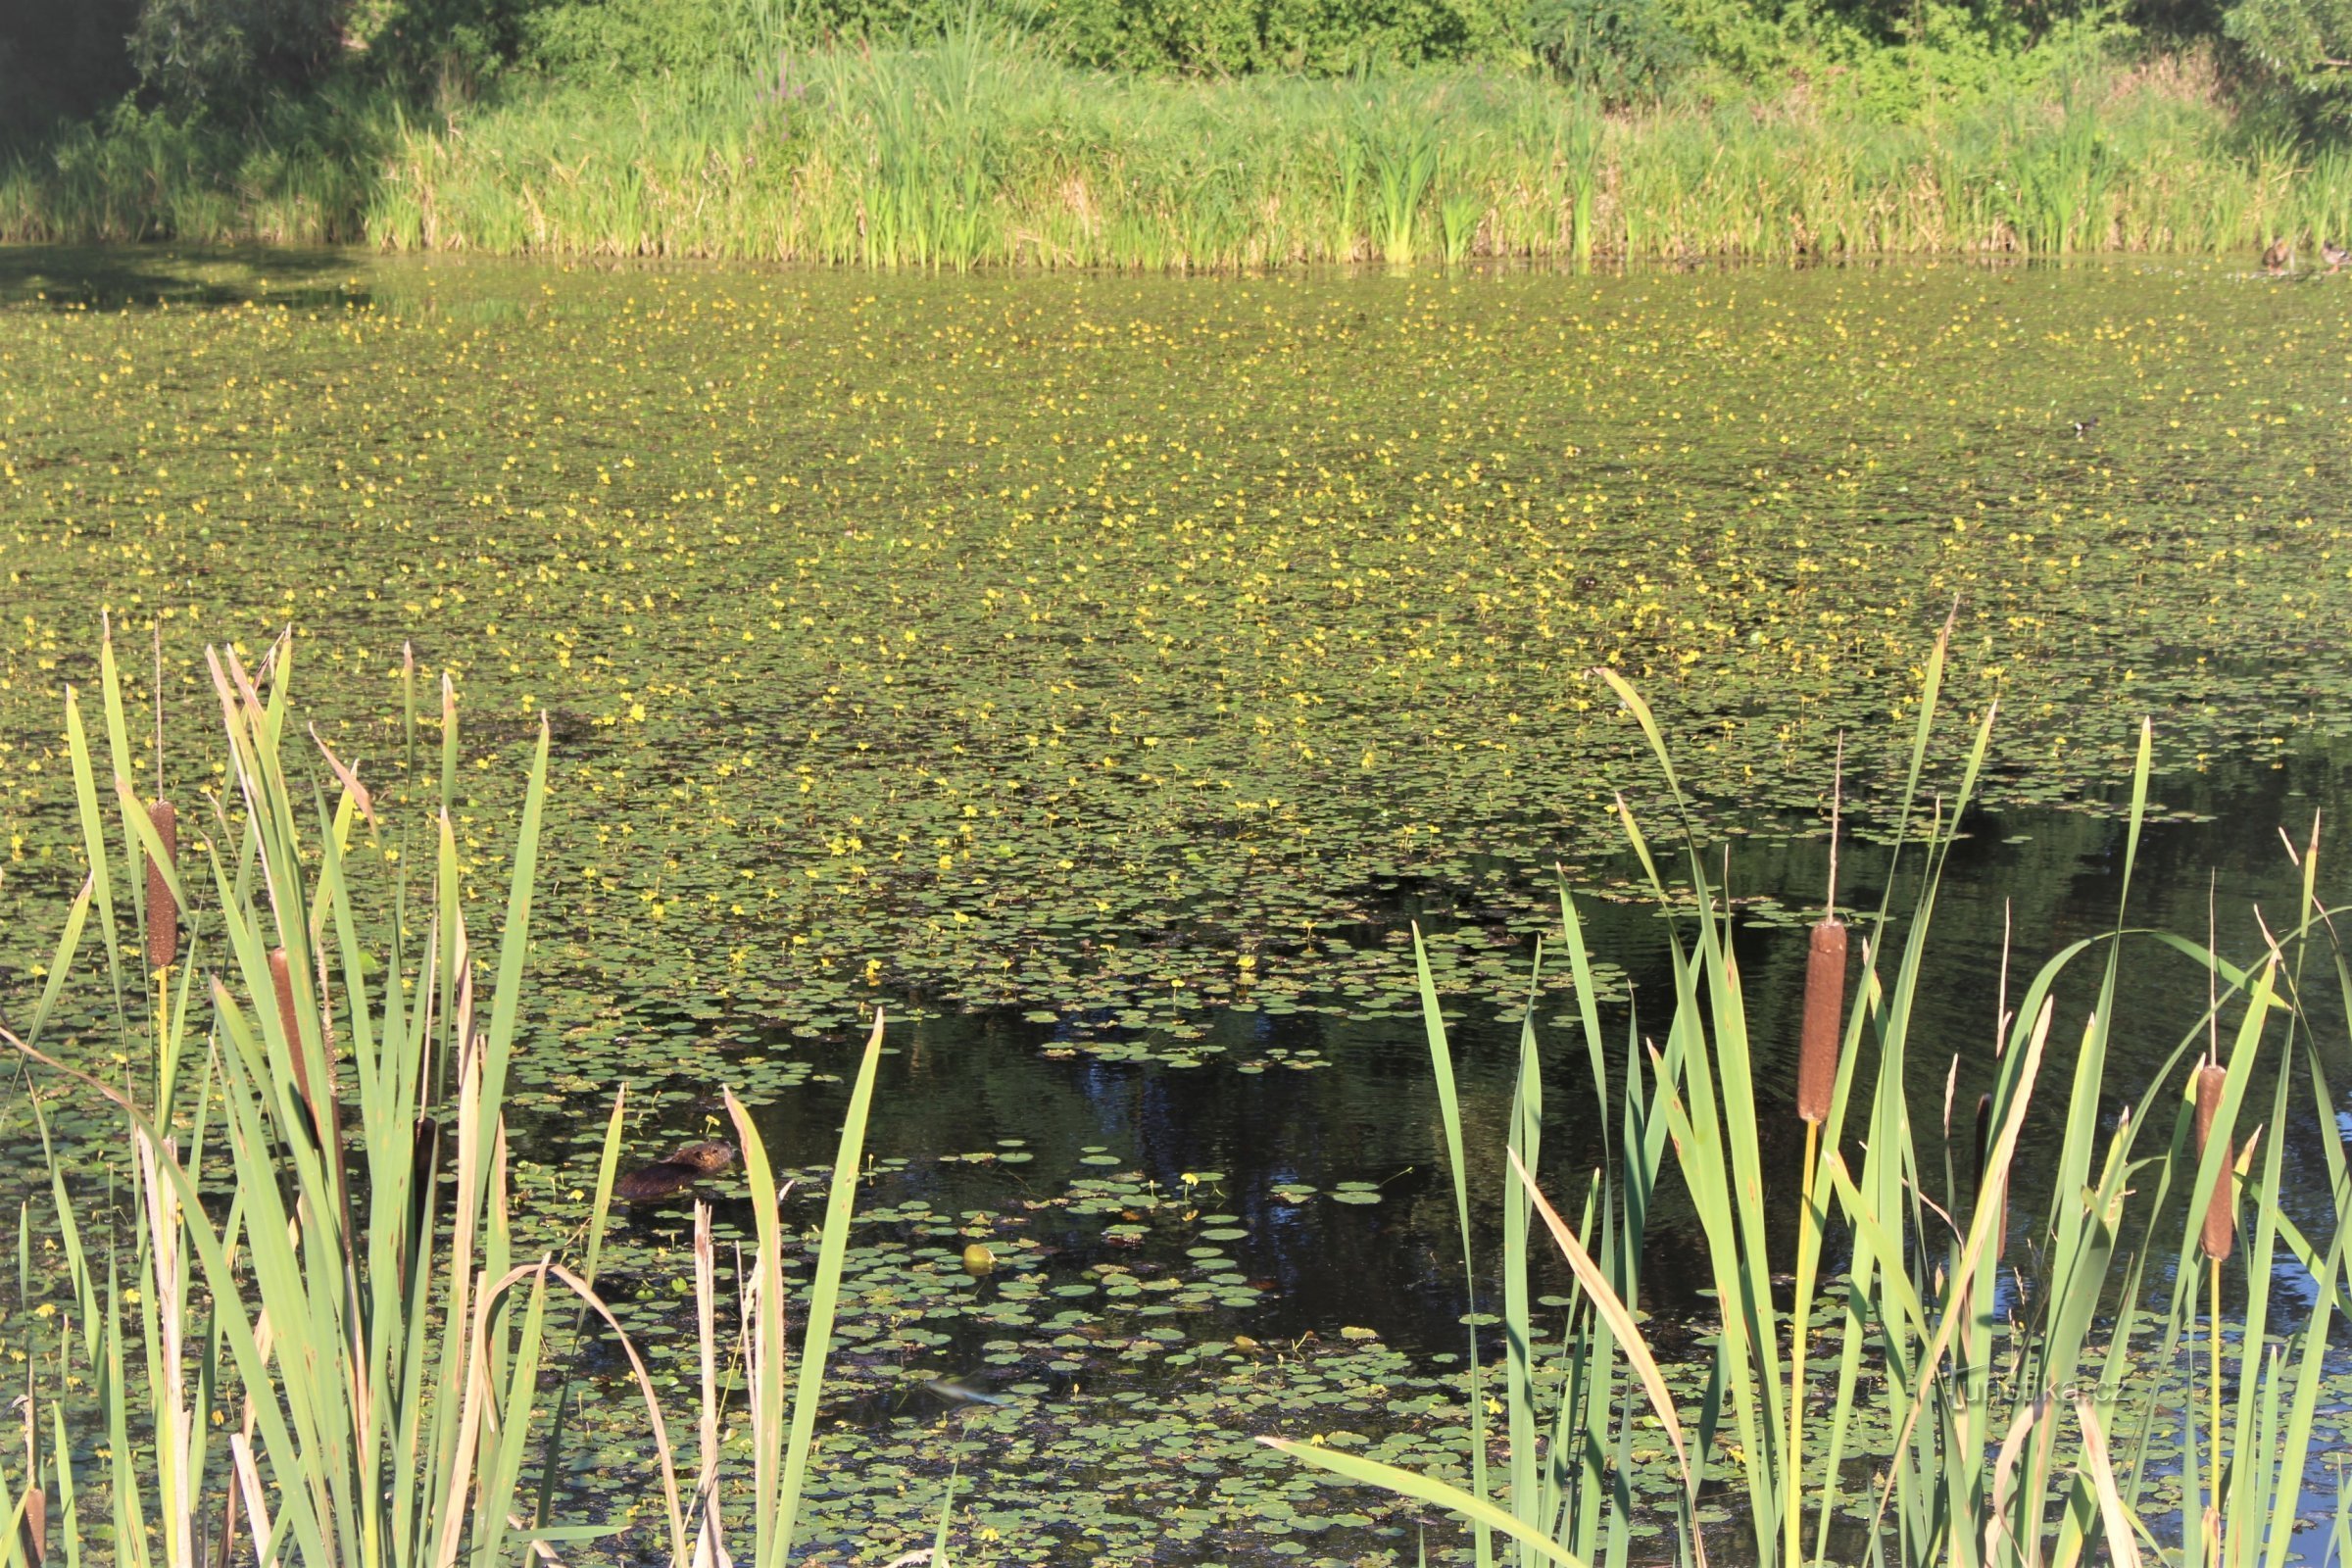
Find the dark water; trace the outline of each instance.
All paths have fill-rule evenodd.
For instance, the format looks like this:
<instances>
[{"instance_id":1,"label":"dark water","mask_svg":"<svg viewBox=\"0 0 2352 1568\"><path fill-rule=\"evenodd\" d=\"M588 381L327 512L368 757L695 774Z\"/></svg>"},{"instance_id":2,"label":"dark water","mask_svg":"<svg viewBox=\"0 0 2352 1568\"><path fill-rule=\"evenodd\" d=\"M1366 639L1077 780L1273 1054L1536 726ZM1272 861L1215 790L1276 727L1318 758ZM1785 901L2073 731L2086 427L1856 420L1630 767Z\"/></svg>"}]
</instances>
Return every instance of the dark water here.
<instances>
[{"instance_id":1,"label":"dark water","mask_svg":"<svg viewBox=\"0 0 2352 1568\"><path fill-rule=\"evenodd\" d=\"M990 1210L1081 1172L1084 1153L1103 1150L1170 1194L1185 1191L1185 1173L1221 1172L1214 1189L1251 1233L1234 1248L1244 1272L1271 1283L1250 1332L1274 1338L1365 1323L1396 1343L1434 1350L1458 1344L1463 1298L1449 1180L1426 1036L1418 1014L1351 1019L1343 1000L1309 997L1282 1015L1226 1011L1206 1020L1206 1040L1223 1054L1195 1068L1056 1053L1056 1029L1002 1014L930 1014L894 1020L868 1150L913 1166L887 1186L944 1211ZM1996 1024L2046 959L2080 939L2105 940L2118 924L2204 938L2210 913L2223 955L2241 966L2260 957L2262 931L2292 927L2302 883L2280 831L2301 851L2322 818L2320 897L2328 899L2331 812L2352 795L2343 755L2272 763L2233 759L2153 781L2128 911L2122 904L2126 821L2112 810L1974 809L1944 872L1911 1032L1911 1100L1923 1157L1933 1158L1950 1081L1954 1168L1971 1169L1976 1097L1992 1084ZM1760 1068L1757 1096L1767 1163L1791 1182L1803 1150L1792 1099L1808 908L1827 877L1826 841L1756 834L1731 841L1729 885L1736 901L1770 911L1739 922L1736 939ZM2141 1095L2207 1009L2207 970L2144 935L2125 938L2102 1110L2107 1121ZM1519 1022L1475 1008L1446 1009L1480 1202L1473 1211L1480 1256L1497 1257L1501 1148L1520 1043ZM1576 1196L1605 1153L1587 1054L1572 1004L1546 998L1536 1010L1546 1070L1545 1183L1557 1200ZM2039 1222L2082 1023L2097 996L2103 946L2075 961L2062 985L2011 1214L2020 1236ZM1577 899L1594 956L1622 963L1645 1037L1662 1030L1673 999L1660 919L1615 878ZM1649 1305L1696 1307L1707 1279L1686 1212L1669 1193L1652 1233ZM1479 921L1477 901L1431 889L1348 937L1410 972L1410 924L1456 929ZM846 1089L816 1082L761 1112L770 1143L802 1161L830 1149ZM2306 1223L2333 1213L2306 1100L2296 1091L2285 1165L2289 1213ZM2338 1095L2352 1094L2352 1059L2324 948L2310 966L2314 1044ZM1886 848L1847 847L1841 904L1873 911L1887 890ZM1284 1202L1279 1187L1375 1183L1379 1203ZM988 1149L1017 1139L1036 1158L1018 1167L935 1162L938 1154ZM1906 875L1891 890L1890 942L1902 942L1917 884ZM1497 928L1494 944L1521 973L1534 963L1534 943ZM1630 1008L1615 999L1601 1009L1612 1057L1622 1050ZM2160 1152L2174 1102L2158 1095L2146 1152ZM855 1047L846 1040L816 1048L818 1060L843 1067ZM2280 1264L2282 1289L2306 1278L2291 1259ZM1565 963L1556 929L1547 935L1548 963Z\"/></svg>"}]
</instances>

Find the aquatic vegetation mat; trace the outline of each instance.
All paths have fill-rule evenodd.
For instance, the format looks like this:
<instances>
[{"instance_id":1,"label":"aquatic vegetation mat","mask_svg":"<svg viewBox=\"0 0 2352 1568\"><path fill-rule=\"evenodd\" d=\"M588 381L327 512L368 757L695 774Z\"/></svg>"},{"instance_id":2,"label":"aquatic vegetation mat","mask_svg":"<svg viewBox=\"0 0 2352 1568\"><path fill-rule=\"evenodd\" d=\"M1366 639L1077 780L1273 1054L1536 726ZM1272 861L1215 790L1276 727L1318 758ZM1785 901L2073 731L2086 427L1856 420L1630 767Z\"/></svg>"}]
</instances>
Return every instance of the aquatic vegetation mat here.
<instances>
[{"instance_id":1,"label":"aquatic vegetation mat","mask_svg":"<svg viewBox=\"0 0 2352 1568\"><path fill-rule=\"evenodd\" d=\"M1392 1047L1422 1028L1407 920L1421 920L1433 989L1481 1053L1529 1013L1531 939L1559 928L1554 863L1603 898L1591 992L1612 1010L1661 979L1611 803L1659 819L1668 798L1595 663L1623 668L1657 708L1702 841L1737 852L1741 930L1784 943L1810 916L1835 735L1883 736L1916 718L1932 631L1954 615L1945 702L1911 816L1896 751L1848 746L1855 875L1955 777L1971 713L2005 702L1978 787L2002 828L1967 853L2027 873L2019 914L2067 931L2071 878L2112 850L2111 787L2155 714L2153 824L2236 812L2272 778L2328 797L2344 757L2346 322L2341 287L2190 267L1285 278L1282 282L896 278L683 270L595 273L310 257L241 273L234 259L50 255L0 313L0 1016L31 1013L88 859L60 714L71 682L96 734L96 628L112 611L129 776L164 779L188 836L215 831L210 641L261 656L290 626L304 720L374 795L346 851L370 873L435 858L428 815L447 797L454 866L474 903L506 884L525 760L547 722L549 808L510 1088L514 1223L527 1239L581 1230L612 1089L628 1081L631 1161L723 1131L727 1085L789 1168L833 1147L845 1079L877 1006L895 1018L821 1453L906 1471L888 1512L911 1550L954 1456L1009 1562L1020 1513L1072 1553L1129 1551L1181 1508L1216 1543L1276 1493L1222 1491L1241 1445L1307 1403L1389 1461L1425 1470L1459 1452L1458 1291L1441 1286L1456 1205L1430 1149L1426 1063L1400 1075ZM690 1320L688 1215L648 1205L617 1221L606 1269L623 1322L655 1331ZM1252 1537L1337 1557L1411 1550L1421 1514L1365 1494L1334 1536L1300 1523ZM64 1059L115 1073L111 990L86 969L49 1015ZM52 1132L97 1184L122 1171L109 1128L57 1106ZM2165 925L2198 928L2204 866L2178 860L2148 893ZM837 1551L862 1551L875 1505L846 1493L811 1499ZM1531 1010L1555 1047L1576 1038L1569 971L1546 964ZM1578 1115L1547 1145L1569 1170L1600 1142ZM717 1175L720 1237L745 1233L741 1176ZM618 1402L595 1399L600 1456L623 1452ZM1712 1284L1662 1259L1653 1283L1680 1301ZM1302 1519L1315 1488L1251 1452ZM1759 1039L1763 1098L1794 1052ZM585 1486L620 1473L570 1453Z\"/></svg>"},{"instance_id":2,"label":"aquatic vegetation mat","mask_svg":"<svg viewBox=\"0 0 2352 1568\"><path fill-rule=\"evenodd\" d=\"M198 645L294 630L319 679L320 729L376 789L431 790L442 676L464 694L463 813L488 820L511 799L509 758L546 713L555 728L551 788L572 807L548 852L561 913L542 957L564 1059L658 1063L773 1027L802 1040L851 1031L871 999L1025 1011L1080 1051L1199 1058L1219 1009L1412 1010L1393 960L1365 933L1430 911L1441 989L1512 1005L1511 955L1539 925L1547 867L1611 852L1603 808L1630 771L1625 722L1583 671L1612 663L1653 690L1699 800L1739 802L1738 830L1818 826L1831 736L1909 710L1923 638L1958 601L1954 677L1971 697L2015 693L1986 784L1993 805L2062 800L2122 771L2135 715L2162 712L2158 770L2244 753L2279 759L2339 722L2346 426L2342 292L2194 268L1973 269L1183 284L1078 279L956 282L708 272L584 273L351 263L340 304L271 308L301 275L258 274L239 309L62 310L68 258L47 301L0 314L0 547L14 614L1 666L11 963L72 892L75 839L52 791L58 687L79 673L102 608L163 645L167 773L203 714ZM1883 834L1877 757L1857 758L1857 825ZM428 750L416 763L401 731L404 645ZM806 1064L761 1052L735 1073L789 1077ZM124 657L137 710L146 660Z\"/></svg>"}]
</instances>

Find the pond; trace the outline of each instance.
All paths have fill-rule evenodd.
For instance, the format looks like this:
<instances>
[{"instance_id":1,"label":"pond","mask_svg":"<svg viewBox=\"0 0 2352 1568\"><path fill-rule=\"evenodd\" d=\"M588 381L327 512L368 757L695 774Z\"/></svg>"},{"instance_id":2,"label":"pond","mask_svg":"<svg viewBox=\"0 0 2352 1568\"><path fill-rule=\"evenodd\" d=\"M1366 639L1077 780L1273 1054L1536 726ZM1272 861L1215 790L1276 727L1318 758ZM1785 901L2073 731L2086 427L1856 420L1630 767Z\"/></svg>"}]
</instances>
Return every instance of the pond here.
<instances>
[{"instance_id":1,"label":"pond","mask_svg":"<svg viewBox=\"0 0 2352 1568\"><path fill-rule=\"evenodd\" d=\"M2279 282L2212 263L1169 279L554 269L346 256L0 251L0 1015L22 1016L82 869L58 716L112 612L143 715L156 635L165 780L185 801L213 787L208 642L258 652L291 626L303 716L389 804L415 808L439 788L438 734L411 757L401 716L405 645L429 720L445 674L461 700L461 849L489 906L541 714L554 734L549 850L515 1094L521 1223L562 1236L621 1082L642 1155L707 1129L724 1085L747 1097L787 1164L828 1159L848 1064L877 1006L893 1019L819 1532L845 1562L921 1540L951 1461L976 1500L974 1561L1208 1560L1410 1560L1423 1514L1296 1474L1252 1431L1345 1432L1398 1462L1458 1465L1462 1282L1409 942L1417 920L1456 1035L1479 1192L1500 1194L1500 1134L1538 935L1556 947L1562 874L1590 918L1612 1039L1665 987L1661 922L1639 904L1612 799L1669 837L1664 783L1592 665L1621 668L1660 710L1705 838L1726 852L1752 1015L1788 1024L1764 1042L1767 1152L1792 1174L1802 1142L1788 1106L1804 942L1825 879L1833 751L1845 739L1846 904L1877 906L1928 647L1950 614L1954 660L1928 782L1948 792L1983 705L2001 702L1984 791L1947 876L1912 1068L1921 1126L1984 1087L2002 999L2063 943L2115 925L2125 785L2141 716L2153 717L2157 782L2130 918L2250 953L2299 897L2284 848L2345 801L2352 282ZM1600 1146L1563 964L1535 979L1536 1026L1552 1058L1544 1181L1575 1192ZM2133 946L2112 1082L2135 1093L2205 1006L2203 969ZM612 1283L633 1327L678 1320L683 1210L648 1209L624 1223ZM1646 1283L1662 1320L1703 1306L1667 1195ZM574 1475L626 1495L632 1446L618 1423ZM953 1372L1014 1401L948 1404L916 1385ZM2288 1146L2296 1194L2328 1208L2314 1151ZM105 1006L69 996L67 1031L95 1053ZM1004 1266L975 1283L953 1260L979 1234ZM390 809L368 857L422 853ZM2058 1039L2076 1035L2087 995L2063 994Z\"/></svg>"}]
</instances>

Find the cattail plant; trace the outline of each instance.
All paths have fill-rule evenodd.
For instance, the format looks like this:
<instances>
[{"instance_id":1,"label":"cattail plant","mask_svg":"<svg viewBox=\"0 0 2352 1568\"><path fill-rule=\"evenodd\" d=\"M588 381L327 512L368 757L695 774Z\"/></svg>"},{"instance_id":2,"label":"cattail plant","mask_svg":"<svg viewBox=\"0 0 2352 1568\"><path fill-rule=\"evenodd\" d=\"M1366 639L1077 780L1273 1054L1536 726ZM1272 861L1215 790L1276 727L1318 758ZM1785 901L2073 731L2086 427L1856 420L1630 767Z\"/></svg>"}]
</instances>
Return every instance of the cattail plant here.
<instances>
[{"instance_id":1,"label":"cattail plant","mask_svg":"<svg viewBox=\"0 0 2352 1568\"><path fill-rule=\"evenodd\" d=\"M318 1024L323 1079L315 1085L310 1070L311 1063L300 1024L302 1009L298 1002L291 957L282 946L270 950L268 963L297 1095L309 1112L315 1142L330 1155L338 1187L343 1185L344 1163L340 1140L331 1036L322 1018Z\"/></svg>"},{"instance_id":2,"label":"cattail plant","mask_svg":"<svg viewBox=\"0 0 2352 1568\"><path fill-rule=\"evenodd\" d=\"M2280 1332L2266 1290L2247 1290L2231 1372L2215 1336L2210 1399L2182 1399L2173 1362L2235 1241L2232 1197L2214 1177L2246 1183L2247 1258L2258 1282L2287 1244L2282 1152L2297 1061L2304 1061L2334 1193L2325 1261L2304 1262L2312 1280L2339 1280L2352 1250L2352 1188L2298 989L2279 977L2331 931L2315 884L2316 848L2302 856L2304 920L2283 937L2266 931L2269 961L2239 969L2203 951L2214 1006L2243 996L2239 1033L2193 1061L2190 1038L2112 1121L2105 1116L2113 1021L2129 1011L2113 958L2132 924L2119 908L2104 990L2059 1087L2066 1113L2054 1122L2062 1178L2015 1263L2017 1354L1995 1337L1991 1313L2012 1175L2044 1072L2059 986L2098 942L2073 942L2039 967L2013 1011L2004 979L1993 1091L1978 1102L1974 1213L1963 1230L1950 1207L1926 1202L1904 1052L1930 953L1938 886L1990 742L1987 706L1954 795L1939 799L1918 860L1916 910L1849 1024L1873 1029L1867 1133L1847 1162L1841 1132L1852 1106L1832 1078L1813 1175L1823 1205L1800 1222L1791 1325L1802 1351L1814 1273L1831 1272L1835 1371L1821 1419L1792 1430L1765 1230L1747 1014L1700 855L1691 853L1691 895L1668 891L1629 811L1619 811L1663 911L1701 910L1695 929L1667 947L1677 1007L1659 1035L1683 1046L1680 1065L1631 1040L1626 1072L1592 1071L1630 1132L1616 1147L1624 1174L1589 1188L1581 1226L1533 1193L1531 1047L1524 1045L1508 1160L1574 1274L1586 1323L1559 1340L1560 1394L1537 1409L1527 1311L1506 1205L1503 1308L1512 1468L1507 1509L1474 1471L1468 1489L1316 1444L1270 1440L1283 1452L1342 1478L1439 1505L1511 1540L1495 1562L1621 1562L1633 1548L1637 1504L1621 1487L1635 1421L1654 1420L1682 1479L1680 1562L1704 1566L1696 1445L1685 1445L1678 1405L1637 1322L1645 1207L1667 1151L1690 1198L1722 1325L1707 1371L1715 1441L1739 1443L1734 1475L1752 1532L1740 1556L1775 1568L1811 1568L1843 1537L1899 1568L2004 1567L2089 1559L2095 1530L2109 1562L2244 1563L2286 1555L2313 1508L2341 1291L2321 1287L2303 1323ZM2183 1191L2139 1181L2160 1098L2201 1093L2199 1170ZM2237 1103L2275 1009L2293 1019L2278 1060L2267 1138L2231 1148ZM1913 822L1946 641L1929 657L1900 824ZM2143 1263L2162 1257L2149 1227L2183 1208L2168 1306L2145 1301ZM1590 1052L1599 1061L1599 1025L1574 905L1560 906ZM2154 745L2143 724L2124 843L2127 875L2141 836ZM1606 675L1657 757L1678 808L1684 803L1655 716L1623 681ZM1442 1110L1453 1093L1435 985L1421 966ZM1824 1269L1820 1242L1834 1202L1852 1241L1841 1268ZM2178 1492L2158 1480L2185 1401L2189 1417ZM1786 1528L1800 1468L1818 1489L1794 1546ZM1863 1450L1851 1443L1883 1396L1893 1435ZM2352 1488L2338 1484L2338 1518L2352 1514ZM1864 971L1880 956L1866 927Z\"/></svg>"},{"instance_id":3,"label":"cattail plant","mask_svg":"<svg viewBox=\"0 0 2352 1568\"><path fill-rule=\"evenodd\" d=\"M158 799L149 808L149 817L156 836L162 847L164 858L161 862L151 858L147 866L146 930L147 958L151 970L160 974L173 964L179 941L179 912L166 869L166 862L175 865L177 846L175 808L167 800Z\"/></svg>"},{"instance_id":4,"label":"cattail plant","mask_svg":"<svg viewBox=\"0 0 2352 1568\"><path fill-rule=\"evenodd\" d=\"M1800 1036L1800 1053L1796 1096L1797 1114L1808 1127L1805 1177L1809 1189L1821 1126L1829 1117L1838 1068L1842 1035L1842 1005L1847 954L1846 926L1836 916L1837 877L1841 806L1842 739L1839 735L1835 765L1831 845L1824 915L1811 928Z\"/></svg>"},{"instance_id":5,"label":"cattail plant","mask_svg":"<svg viewBox=\"0 0 2352 1568\"><path fill-rule=\"evenodd\" d=\"M526 778L485 1028L477 1032L458 876L436 878L426 921L456 937L408 951L391 930L371 944L379 964L361 966L365 909L339 858L339 828L366 808L355 779L314 846L297 837L302 796L276 750L284 732L232 649L208 657L229 740L226 774L248 808L194 856L221 886L224 865L255 867L255 898L230 897L215 909L225 956L205 978L205 1023L158 1011L159 1090L150 1103L51 1054L39 1041L49 1003L22 1036L0 1024L0 1046L120 1112L133 1155L127 1199L97 1198L55 1152L34 1100L81 1352L118 1434L99 1453L102 1486L75 1490L65 1419L54 1403L56 1507L32 1482L0 1497L0 1564L80 1561L83 1534L103 1521L125 1562L191 1568L254 1552L283 1562L409 1565L553 1559L547 1541L606 1533L552 1517L562 1481L544 1480L538 1519L521 1524L526 1433L563 1431L567 1405L542 1398L551 1296L570 1292L625 1358L652 1436L668 1544L647 1555L673 1568L720 1562L715 1498L727 1494L710 1448L695 1495L710 1550L698 1559L653 1380L629 1336L582 1276L553 1254L518 1263L511 1246L506 1083L524 981L549 756L544 726ZM859 1064L828 1195L808 1316L787 1359L784 1228L772 1165L747 1130L747 1175L760 1217L757 1295L744 1311L756 1510L738 1531L732 1560L772 1566L787 1560L819 1431L816 1418L883 1040L878 1014ZM174 812L133 794L119 747L113 768L124 817L147 851L149 958L163 987L180 943ZM185 1147L172 1137L172 1065L190 1032L203 1038L208 1066L197 1122L226 1129ZM431 1095L426 1071L439 1016L427 1000L454 993L455 1095ZM595 1273L622 1128L616 1098L589 1217L586 1268ZM357 1152L348 1175L336 1127L338 1037L350 1058ZM303 944L306 915L342 936L341 960ZM66 730L79 775L95 775L71 693ZM209 1181L227 1178L239 1194L224 1221L203 1200ZM81 931L78 909L51 974L72 970ZM96 856L84 901L95 901L107 863ZM82 817L85 843L102 839L93 804ZM119 706L110 657L105 662L109 712ZM28 1295L22 1261L11 1310ZM267 1031L273 1012L290 1061Z\"/></svg>"},{"instance_id":6,"label":"cattail plant","mask_svg":"<svg viewBox=\"0 0 2352 1568\"><path fill-rule=\"evenodd\" d=\"M1806 1129L1796 1288L1791 1328L1787 1479L1788 1498L1784 1513L1786 1562L1800 1564L1802 1425L1805 1358L1810 1299L1821 1242L1822 1217L1816 1214L1814 1193L1822 1126L1830 1116L1839 1066L1843 1030L1842 1004L1847 961L1847 932L1837 914L1837 874L1842 788L1842 739L1839 735L1835 764L1831 847L1824 914L1811 928L1801 1022L1796 1110Z\"/></svg>"},{"instance_id":7,"label":"cattail plant","mask_svg":"<svg viewBox=\"0 0 2352 1568\"><path fill-rule=\"evenodd\" d=\"M1807 1124L1809 1142L1818 1139L1819 1127L1828 1117L1838 1072L1842 1033L1842 997L1847 959L1847 927L1833 914L1827 914L1811 928L1801 1031L1796 1102L1798 1117ZM1809 1152L1808 1170L1813 1162Z\"/></svg>"},{"instance_id":8,"label":"cattail plant","mask_svg":"<svg viewBox=\"0 0 2352 1568\"><path fill-rule=\"evenodd\" d=\"M307 1102L310 1098L307 1068L301 1045L301 1033L289 956L283 946L270 950L268 960L282 1029L288 1044L297 1090Z\"/></svg>"}]
</instances>

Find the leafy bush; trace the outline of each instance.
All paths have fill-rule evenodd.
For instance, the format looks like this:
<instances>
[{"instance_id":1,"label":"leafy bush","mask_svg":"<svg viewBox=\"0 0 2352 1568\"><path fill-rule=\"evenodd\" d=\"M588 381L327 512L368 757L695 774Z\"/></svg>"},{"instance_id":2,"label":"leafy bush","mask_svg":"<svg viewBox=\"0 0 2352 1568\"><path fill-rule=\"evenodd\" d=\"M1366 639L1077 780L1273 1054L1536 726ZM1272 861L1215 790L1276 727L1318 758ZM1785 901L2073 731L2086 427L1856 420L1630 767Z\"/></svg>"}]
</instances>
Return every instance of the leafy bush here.
<instances>
[{"instance_id":1,"label":"leafy bush","mask_svg":"<svg viewBox=\"0 0 2352 1568\"><path fill-rule=\"evenodd\" d=\"M603 3L561 4L533 12L524 19L522 54L527 63L550 74L591 80L703 72L734 56L734 13L741 9L725 0L607 0Z\"/></svg>"},{"instance_id":2,"label":"leafy bush","mask_svg":"<svg viewBox=\"0 0 2352 1568\"><path fill-rule=\"evenodd\" d=\"M1694 64L1698 56L1692 41L1669 17L1658 0L1534 0L1524 22L1530 48L1557 78L1615 104L1656 95L1672 78Z\"/></svg>"},{"instance_id":3,"label":"leafy bush","mask_svg":"<svg viewBox=\"0 0 2352 1568\"><path fill-rule=\"evenodd\" d=\"M1050 53L1071 64L1143 72L1222 75L1273 70L1330 75L1373 65L1413 65L1500 53L1510 33L1494 0L1202 0L1177 7L1149 0L1000 0L981 6L966 0L815 0L789 6L778 0L561 0L528 12L520 25L522 57L540 72L583 80L684 74L763 58L772 49L853 38L910 42L941 36L973 24L1009 25L1035 35Z\"/></svg>"},{"instance_id":4,"label":"leafy bush","mask_svg":"<svg viewBox=\"0 0 2352 1568\"><path fill-rule=\"evenodd\" d=\"M1370 66L1457 61L1497 53L1509 37L1503 15L1487 0L1206 0L1181 7L1141 0L1045 0L1038 13L1039 28L1051 47L1076 64L1220 74L1268 70L1332 74Z\"/></svg>"},{"instance_id":5,"label":"leafy bush","mask_svg":"<svg viewBox=\"0 0 2352 1568\"><path fill-rule=\"evenodd\" d=\"M183 111L229 105L264 89L306 86L318 80L344 52L344 22L349 11L347 0L145 0L128 37L129 55L143 87L165 103Z\"/></svg>"},{"instance_id":6,"label":"leafy bush","mask_svg":"<svg viewBox=\"0 0 2352 1568\"><path fill-rule=\"evenodd\" d=\"M1854 24L1824 28L1814 50L1830 100L1841 109L1905 123L1935 110L1965 107L2020 95L2039 95L2088 72L2116 45L2130 36L2130 29L2109 17L2063 20L2035 33L2012 14L1928 0L1893 42L1870 34Z\"/></svg>"},{"instance_id":7,"label":"leafy bush","mask_svg":"<svg viewBox=\"0 0 2352 1568\"><path fill-rule=\"evenodd\" d=\"M2312 100L2330 120L2352 118L2352 0L2242 0L2225 16L2224 30L2254 58Z\"/></svg>"}]
</instances>

